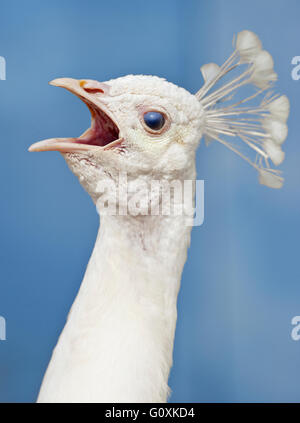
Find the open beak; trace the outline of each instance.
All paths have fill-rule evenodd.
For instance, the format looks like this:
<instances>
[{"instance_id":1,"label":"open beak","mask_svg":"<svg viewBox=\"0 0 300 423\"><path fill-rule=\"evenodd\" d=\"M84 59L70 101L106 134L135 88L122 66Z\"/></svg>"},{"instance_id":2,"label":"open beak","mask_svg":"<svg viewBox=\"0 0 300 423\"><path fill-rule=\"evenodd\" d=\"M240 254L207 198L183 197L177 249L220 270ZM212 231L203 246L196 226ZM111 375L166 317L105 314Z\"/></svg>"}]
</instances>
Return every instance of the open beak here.
<instances>
[{"instance_id":1,"label":"open beak","mask_svg":"<svg viewBox=\"0 0 300 423\"><path fill-rule=\"evenodd\" d=\"M59 78L50 82L50 85L62 87L70 91L81 99L88 107L91 113L91 126L79 138L54 138L48 139L32 144L29 148L29 152L50 151L58 151L62 153L85 152L100 148L104 150L121 146L123 140L119 135L119 129L110 113L107 109L104 102L101 102L101 96L104 100L108 96L109 88L107 84L89 80L78 80L70 78Z\"/></svg>"}]
</instances>

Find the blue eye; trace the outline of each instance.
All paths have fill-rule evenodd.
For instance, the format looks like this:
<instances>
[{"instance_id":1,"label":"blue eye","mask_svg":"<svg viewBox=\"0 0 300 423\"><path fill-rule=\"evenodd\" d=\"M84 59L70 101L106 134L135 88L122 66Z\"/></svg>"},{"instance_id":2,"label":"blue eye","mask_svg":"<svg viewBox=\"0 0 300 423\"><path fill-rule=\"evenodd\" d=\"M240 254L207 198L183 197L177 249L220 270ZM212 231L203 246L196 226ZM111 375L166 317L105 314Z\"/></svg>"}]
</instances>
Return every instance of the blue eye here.
<instances>
[{"instance_id":1,"label":"blue eye","mask_svg":"<svg viewBox=\"0 0 300 423\"><path fill-rule=\"evenodd\" d=\"M164 126L165 120L165 119L162 113L153 111L150 111L144 114L144 121L145 123L150 129L155 130L159 130Z\"/></svg>"}]
</instances>

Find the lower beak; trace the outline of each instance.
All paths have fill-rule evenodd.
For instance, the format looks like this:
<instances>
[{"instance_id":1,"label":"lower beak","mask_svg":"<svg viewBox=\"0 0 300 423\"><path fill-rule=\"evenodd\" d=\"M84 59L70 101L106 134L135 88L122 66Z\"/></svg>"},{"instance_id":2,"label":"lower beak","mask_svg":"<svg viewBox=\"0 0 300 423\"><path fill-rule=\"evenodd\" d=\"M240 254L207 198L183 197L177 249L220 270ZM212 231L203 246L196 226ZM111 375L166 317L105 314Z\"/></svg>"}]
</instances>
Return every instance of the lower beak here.
<instances>
[{"instance_id":1,"label":"lower beak","mask_svg":"<svg viewBox=\"0 0 300 423\"><path fill-rule=\"evenodd\" d=\"M88 151L94 148L97 148L97 146L81 144L77 143L78 138L53 138L37 142L31 145L28 149L29 152L55 151L58 151L63 153L79 151Z\"/></svg>"}]
</instances>

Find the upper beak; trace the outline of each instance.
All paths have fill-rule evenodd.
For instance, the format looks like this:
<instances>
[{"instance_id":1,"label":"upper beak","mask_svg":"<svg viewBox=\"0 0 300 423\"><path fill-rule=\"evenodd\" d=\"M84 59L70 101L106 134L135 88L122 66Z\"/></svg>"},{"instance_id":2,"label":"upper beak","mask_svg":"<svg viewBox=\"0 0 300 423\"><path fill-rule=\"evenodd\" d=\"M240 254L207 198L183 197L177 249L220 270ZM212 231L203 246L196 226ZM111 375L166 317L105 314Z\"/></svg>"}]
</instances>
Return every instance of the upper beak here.
<instances>
[{"instance_id":1,"label":"upper beak","mask_svg":"<svg viewBox=\"0 0 300 423\"><path fill-rule=\"evenodd\" d=\"M107 84L96 81L88 80L78 80L71 78L59 78L48 83L54 86L63 87L77 96L89 107L91 113L92 123L90 128L77 138L54 138L48 139L32 144L29 148L29 152L50 151L58 151L64 153L68 152L85 151L102 148L104 149L111 148L121 143L122 139L119 138L119 130L105 104L101 102L101 96L107 97L110 88Z\"/></svg>"}]
</instances>

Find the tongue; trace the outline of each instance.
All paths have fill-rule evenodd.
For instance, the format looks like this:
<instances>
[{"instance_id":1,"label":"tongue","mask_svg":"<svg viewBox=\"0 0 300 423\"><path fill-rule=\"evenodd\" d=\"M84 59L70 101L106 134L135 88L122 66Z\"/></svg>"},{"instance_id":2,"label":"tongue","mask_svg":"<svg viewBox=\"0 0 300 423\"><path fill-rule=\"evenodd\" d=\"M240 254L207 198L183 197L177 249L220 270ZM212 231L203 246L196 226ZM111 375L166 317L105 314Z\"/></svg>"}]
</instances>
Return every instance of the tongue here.
<instances>
[{"instance_id":1,"label":"tongue","mask_svg":"<svg viewBox=\"0 0 300 423\"><path fill-rule=\"evenodd\" d=\"M90 145L105 146L119 138L118 130L114 124L106 114L100 110L93 110L92 125L90 129L85 132L82 136L77 139L77 143L82 143Z\"/></svg>"}]
</instances>

